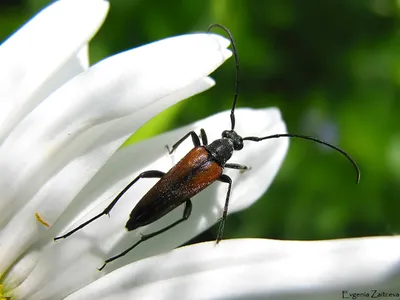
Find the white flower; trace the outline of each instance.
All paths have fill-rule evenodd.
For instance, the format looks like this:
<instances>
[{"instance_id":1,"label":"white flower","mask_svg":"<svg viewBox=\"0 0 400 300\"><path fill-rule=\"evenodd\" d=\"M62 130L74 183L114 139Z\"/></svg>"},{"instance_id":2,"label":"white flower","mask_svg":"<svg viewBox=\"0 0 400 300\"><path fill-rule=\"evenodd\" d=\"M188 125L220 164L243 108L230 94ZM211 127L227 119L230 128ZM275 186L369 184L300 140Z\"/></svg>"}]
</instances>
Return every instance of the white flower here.
<instances>
[{"instance_id":1,"label":"white flower","mask_svg":"<svg viewBox=\"0 0 400 300\"><path fill-rule=\"evenodd\" d=\"M230 42L217 35L195 34L171 38L111 57L88 69L87 44L103 21L109 6L108 2L99 0L64 0L56 2L41 12L0 46L0 171L0 212L0 263L1 293L20 299L52 299L64 297L106 273L97 271L96 267L111 253L117 251L135 235L125 235L122 240L123 228L97 249L97 241L79 238L81 234L90 237L86 231L60 243L53 242L53 237L72 225L80 213L84 214L92 207L89 201L95 193L117 193L119 188L142 167L155 159L149 150L128 159L136 161L135 168L128 169L120 154L113 157L108 165L119 170L120 174L108 174L107 182L98 185L91 183L102 178L103 172L98 173L127 137L155 114L178 101L210 88L215 82L206 76L232 55L226 48ZM111 223L102 228L101 221L99 227L107 237L106 229L115 230ZM112 213L115 219L121 218L117 208ZM158 153L165 155L164 143ZM124 151L137 151L133 146ZM119 166L110 162L119 159ZM110 201L107 197L99 201ZM79 201L82 196L86 201Z\"/></svg>"},{"instance_id":2,"label":"white flower","mask_svg":"<svg viewBox=\"0 0 400 300\"><path fill-rule=\"evenodd\" d=\"M229 116L223 113L148 141L116 151L130 134L159 112L178 101L210 88L215 83L207 75L230 57L229 41L217 35L203 34L191 34L168 39L116 55L88 68L87 44L103 21L108 9L108 2L100 0L63 0L54 3L40 13L0 46L0 187L1 191L0 212L0 294L18 299L61 299L121 266L144 257L172 249L215 223L221 214L227 188L225 184L216 185L196 198L192 216L186 223L148 242L101 272L97 270L105 259L123 250L139 236L139 231L150 232L182 214L180 209L146 228L128 233L124 228L129 212L154 181L145 180L130 190L111 213L112 218L103 218L65 240L55 243L53 238L99 211L135 176L143 170L156 168L167 171L176 159L183 155L191 146L187 143L183 144L173 156L166 155L165 145L174 143L190 129L208 128L209 139L219 138L222 130L229 128ZM263 143L262 147L249 146L245 155L241 153L235 157L253 166L252 174L233 173L233 179L238 179L233 190L231 212L248 206L263 193L276 173L285 154L288 142L284 140L275 143ZM237 110L237 118L243 120L237 128L244 134L263 134L286 131L277 109L255 110ZM263 174L261 185L251 178ZM267 157L253 155L260 152Z\"/></svg>"},{"instance_id":3,"label":"white flower","mask_svg":"<svg viewBox=\"0 0 400 300\"><path fill-rule=\"evenodd\" d=\"M193 212L189 220L161 235L147 241L122 258L110 264L100 273L97 269L106 259L123 251L140 238L140 233L148 233L166 226L181 217L181 207L154 223L129 233L124 228L130 211L154 183L152 179L141 180L129 190L111 212L110 218L102 217L66 239L54 243L53 238L73 228L103 210L119 191L141 172L152 169L166 171L193 147L189 139L170 157L164 146L171 145L189 131L206 129L210 141L220 138L221 131L231 128L228 111L135 145L118 149L125 139L153 116L174 103L211 87L214 83L208 75L231 55L227 40L217 35L195 34L171 38L113 56L88 69L87 44L103 21L108 9L108 2L100 0L63 0L53 3L0 46L0 212L0 295L20 299L152 299L292 298L317 299L327 296L337 299L348 286L347 295L360 290L350 288L364 287L398 289L399 258L397 237L313 242L303 242L259 240L239 240L223 241L216 248L213 242L186 247L156 256L152 256L171 250L212 225L220 218L227 191L226 184L216 183L193 198ZM287 138L256 143L246 142L244 150L234 154L231 161L251 166L252 170L242 173L232 170L225 171L234 180L229 210L233 212L249 206L263 194L279 169L288 147ZM237 132L244 136L261 136L287 132L278 110L272 109L236 109Z\"/></svg>"}]
</instances>

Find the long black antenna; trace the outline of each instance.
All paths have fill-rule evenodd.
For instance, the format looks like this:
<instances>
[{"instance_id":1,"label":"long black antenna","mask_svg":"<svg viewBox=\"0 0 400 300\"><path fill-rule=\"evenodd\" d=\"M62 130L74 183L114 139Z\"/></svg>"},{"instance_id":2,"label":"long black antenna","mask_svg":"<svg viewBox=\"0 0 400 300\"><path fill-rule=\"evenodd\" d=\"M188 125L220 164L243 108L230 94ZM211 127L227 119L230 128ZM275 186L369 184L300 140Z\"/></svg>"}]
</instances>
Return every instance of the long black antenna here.
<instances>
[{"instance_id":1,"label":"long black antenna","mask_svg":"<svg viewBox=\"0 0 400 300\"><path fill-rule=\"evenodd\" d=\"M234 111L235 109L238 96L239 84L239 65L237 52L235 43L232 35L228 28L220 24L212 24L208 27L207 32L210 32L213 28L217 27L223 30L228 36L231 43L234 56L235 60L236 74L235 86L233 103L230 115L231 123L231 130L234 130L235 126L235 118Z\"/></svg>"},{"instance_id":2,"label":"long black antenna","mask_svg":"<svg viewBox=\"0 0 400 300\"><path fill-rule=\"evenodd\" d=\"M352 159L350 155L341 149L329 143L319 139L313 137L296 134L288 133L286 134L276 134L264 137L246 137L242 140L246 140L258 142L263 140L275 138L286 137L291 137L304 139L313 141L322 144L331 148L339 152L345 156L351 163L355 169L357 175L356 179L356 183L359 183L360 179L360 172L359 168L354 160L355 159Z\"/></svg>"}]
</instances>

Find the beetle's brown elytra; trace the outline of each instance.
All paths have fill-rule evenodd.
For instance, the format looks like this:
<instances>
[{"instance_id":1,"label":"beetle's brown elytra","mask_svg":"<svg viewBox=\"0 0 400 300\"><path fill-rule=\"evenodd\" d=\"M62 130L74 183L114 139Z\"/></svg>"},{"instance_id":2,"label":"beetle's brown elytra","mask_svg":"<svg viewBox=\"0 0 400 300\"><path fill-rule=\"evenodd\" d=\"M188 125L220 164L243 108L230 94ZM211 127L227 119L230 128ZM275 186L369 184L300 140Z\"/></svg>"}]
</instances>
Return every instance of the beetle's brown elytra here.
<instances>
[{"instance_id":1,"label":"beetle's brown elytra","mask_svg":"<svg viewBox=\"0 0 400 300\"><path fill-rule=\"evenodd\" d=\"M184 157L149 190L131 212L130 217L126 225L127 231L135 230L136 228L150 224L171 211L185 202L190 198L197 194L208 186L213 182L219 179L222 174L223 168L216 162L211 159L210 155L203 146L198 146L194 148ZM163 207L162 203L168 202L171 198L175 199L167 209Z\"/></svg>"}]
</instances>

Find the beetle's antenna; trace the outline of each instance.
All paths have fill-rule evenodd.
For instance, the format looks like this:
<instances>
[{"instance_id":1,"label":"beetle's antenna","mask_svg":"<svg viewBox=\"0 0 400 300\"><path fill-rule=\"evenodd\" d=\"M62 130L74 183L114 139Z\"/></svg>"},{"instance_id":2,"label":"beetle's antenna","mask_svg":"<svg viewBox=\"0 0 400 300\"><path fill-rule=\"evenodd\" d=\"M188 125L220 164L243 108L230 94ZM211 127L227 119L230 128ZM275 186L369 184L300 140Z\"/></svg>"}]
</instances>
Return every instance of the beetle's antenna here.
<instances>
[{"instance_id":1,"label":"beetle's antenna","mask_svg":"<svg viewBox=\"0 0 400 300\"><path fill-rule=\"evenodd\" d=\"M235 43L232 35L228 28L220 24L212 24L208 27L207 32L210 32L213 28L217 27L223 30L228 36L231 43L234 56L235 60L236 75L234 92L233 103L230 115L231 123L231 130L234 130L235 126L235 118L234 111L235 109L238 96L239 82L239 65L237 52Z\"/></svg>"},{"instance_id":2,"label":"beetle's antenna","mask_svg":"<svg viewBox=\"0 0 400 300\"><path fill-rule=\"evenodd\" d=\"M276 134L264 137L246 137L242 140L246 140L258 142L263 140L275 138L286 137L290 137L304 139L313 141L322 144L331 148L339 152L345 156L351 163L355 169L357 175L356 179L356 183L359 183L360 179L360 171L354 159L352 159L350 155L343 150L329 143L313 137L296 134L289 133L285 134Z\"/></svg>"}]
</instances>

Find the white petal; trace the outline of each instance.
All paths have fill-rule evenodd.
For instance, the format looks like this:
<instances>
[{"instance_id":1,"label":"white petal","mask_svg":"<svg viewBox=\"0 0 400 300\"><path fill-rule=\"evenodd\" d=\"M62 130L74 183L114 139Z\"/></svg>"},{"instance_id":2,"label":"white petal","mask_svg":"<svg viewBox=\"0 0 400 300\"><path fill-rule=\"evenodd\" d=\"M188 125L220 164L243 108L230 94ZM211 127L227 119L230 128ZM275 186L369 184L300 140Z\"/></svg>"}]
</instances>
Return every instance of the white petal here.
<instances>
[{"instance_id":1,"label":"white petal","mask_svg":"<svg viewBox=\"0 0 400 300\"><path fill-rule=\"evenodd\" d=\"M12 266L8 271L7 269L7 275L3 276L2 281L2 285L8 289L6 290L12 290L23 282L29 275L37 264L37 260L38 261L42 255L39 249L32 249L20 257Z\"/></svg>"},{"instance_id":2,"label":"white petal","mask_svg":"<svg viewBox=\"0 0 400 300\"><path fill-rule=\"evenodd\" d=\"M71 240L61 245L52 245L51 251L42 250L42 256L36 263L35 267L26 279L16 289L11 292L16 299L31 299L44 300L61 299L87 284L94 281L102 275L99 271L94 272L91 266L100 262L92 252L90 241L75 240ZM10 282L8 278L5 283Z\"/></svg>"},{"instance_id":3,"label":"white petal","mask_svg":"<svg viewBox=\"0 0 400 300\"><path fill-rule=\"evenodd\" d=\"M175 156L170 157L165 149L165 145L171 145L192 129L198 132L200 128L205 128L209 134L210 141L218 138L223 129L230 128L228 111L213 116L185 127L129 147L125 147L119 150L76 198L73 205L66 214L75 225L80 224L103 210L113 198L120 191L134 178L141 172L147 170L155 170L168 171L176 161L193 147L190 139L183 143ZM153 224L133 232L126 232L124 227L130 211L153 184L157 179L144 179L128 191L111 213L111 218L101 218L75 235L86 235L104 254L103 259L113 256L131 246L140 236L141 231L148 233L164 227L181 218L183 207L177 209ZM126 256L109 265L105 270L107 272L134 260L160 253L178 246L211 226L221 217L228 185L217 182L193 198L193 211L191 217L181 225L144 243ZM229 212L248 206L260 197L267 188L279 168L287 149L288 143L287 138L261 143L246 144L242 153L237 153L235 161L252 166L252 170L243 174L230 172L234 179ZM258 134L263 130L265 135L278 132L285 132L285 126L277 109L252 110L248 109L238 109L236 113L238 121L238 131L246 136L250 134ZM58 233L67 226L70 230L73 225L64 218L61 224L55 224L54 230ZM251 179L254 183L247 187L246 182ZM260 158L254 153L263 154L269 154Z\"/></svg>"},{"instance_id":4,"label":"white petal","mask_svg":"<svg viewBox=\"0 0 400 300\"><path fill-rule=\"evenodd\" d=\"M201 193L193 199L194 205L192 217L183 224L155 239L148 241L125 257L108 266L100 274L97 269L105 259L124 250L138 238L141 230L127 233L124 228L129 212L135 204L154 182L154 180L144 180L136 187L131 189L111 213L111 218L102 218L66 240L62 240L55 243L51 240L67 227L71 227L73 222L81 223L102 210L123 187L141 170L154 169L168 170L176 158L167 155L164 145L173 143L191 129L206 128L211 139L218 138L222 128L229 128L229 113L224 112L207 119L130 147L125 147L119 150L81 192L70 206L42 240L50 242L51 246L46 250L39 263L41 272L34 270L22 286L18 287L18 293L25 295L32 295L38 288L47 289L47 284L51 285L50 290L55 293L59 292L63 294L71 292L118 267L131 261L170 249L175 247L212 225L220 216L226 193L226 185L216 183L207 191ZM237 117L241 124L238 128L242 134L258 134L257 130L266 129L266 134L273 128L278 131L286 129L276 109L255 110L245 109L237 109ZM16 221L24 222L30 215L18 216L8 229L8 239L13 241L13 249L21 249L20 239L29 239L24 233L35 231L44 226L37 222L20 224ZM248 144L245 149L256 145L261 149L275 148L264 163L268 165L272 161L284 156L287 146L287 140L283 139L259 144ZM63 184L53 184L54 191L50 193L60 195L52 204L48 201L40 213L47 222L57 208L65 192ZM258 191L250 191L241 199L232 194L232 204L242 208L255 200L269 185L268 180L262 180ZM181 217L181 208L142 231L150 232L164 226ZM69 249L84 249L90 243L90 253L78 251L75 259L56 259L65 252L75 252ZM52 281L54 269L70 274L62 277L62 285ZM177 156L181 155L193 146L187 140L178 151ZM70 272L84 267L86 269L77 277ZM252 167L252 171L257 172L264 167L263 163ZM235 182L240 185L241 181L249 175L242 174ZM278 170L274 167L264 172L273 174ZM75 176L80 176L80 171L70 174L70 180ZM6 277L5 283L18 280ZM6 276L20 276L12 271ZM251 162L251 158L245 157L244 163ZM9 257L13 255L6 251L3 255ZM17 231L18 240L11 235ZM73 247L68 244L71 239L75 243ZM254 128L256 122L261 128ZM263 178L273 175L263 174ZM250 119L254 122L244 122ZM83 254L85 259L80 259ZM7 250L5 246L0 248Z\"/></svg>"},{"instance_id":5,"label":"white petal","mask_svg":"<svg viewBox=\"0 0 400 300\"><path fill-rule=\"evenodd\" d=\"M400 293L400 252L400 237L376 237L344 240L337 240L313 242L261 240L231 240L223 241L216 247L211 243L204 243L181 248L166 254L139 261L113 272L66 298L68 300L91 299L142 299L308 299L342 299L342 293L367 292L372 293L372 289L388 292Z\"/></svg>"},{"instance_id":6,"label":"white petal","mask_svg":"<svg viewBox=\"0 0 400 300\"><path fill-rule=\"evenodd\" d=\"M7 220L8 211L14 210L34 193L48 178L51 174L55 173L70 160L93 146L94 141L103 141L101 135L108 137L108 132L101 132L97 129L101 126L108 127L107 123L118 122L125 117L137 117L156 102L202 79L221 64L232 54L225 48L230 42L220 36L207 34L193 34L167 39L116 55L101 62L68 82L46 99L14 129L0 149L0 167L2 171L0 178L0 187L2 194L0 201L0 210L4 213ZM143 123L138 122L132 127L126 128L122 136L120 131L114 134L121 138L138 129ZM104 157L108 157L121 145L116 143ZM97 131L97 136L90 138L89 130ZM109 126L108 131L115 131L115 126ZM2 208L7 205L7 210Z\"/></svg>"},{"instance_id":7,"label":"white petal","mask_svg":"<svg viewBox=\"0 0 400 300\"><path fill-rule=\"evenodd\" d=\"M40 212L39 216L52 225L70 202L88 181L115 150L129 135L131 128L139 127L138 122L142 124L151 116L157 113L168 105L210 88L215 82L210 78L204 78L182 89L175 92L142 112L140 116L125 118L114 124L109 124L91 131L75 143L79 145L84 140L88 140L100 137L92 142L91 147L69 163L45 184L28 204L16 213L8 224L0 231L0 270L4 270L33 243L46 233L45 226L36 220L35 214ZM10 281L15 281L25 274L9 273ZM47 240L52 242L53 236L46 234L51 237ZM106 131L110 134L105 135Z\"/></svg>"},{"instance_id":8,"label":"white petal","mask_svg":"<svg viewBox=\"0 0 400 300\"><path fill-rule=\"evenodd\" d=\"M46 98L57 89L66 82L77 75L87 70L89 66L88 45L84 45L76 54L71 57L48 79L36 93L34 97L38 101L34 101L38 103Z\"/></svg>"},{"instance_id":9,"label":"white petal","mask_svg":"<svg viewBox=\"0 0 400 300\"><path fill-rule=\"evenodd\" d=\"M17 123L43 99L38 96L41 90L57 71L89 41L103 22L109 7L108 2L101 0L63 0L55 2L42 11L1 45L0 50L0 141L3 141L10 130Z\"/></svg>"}]
</instances>

